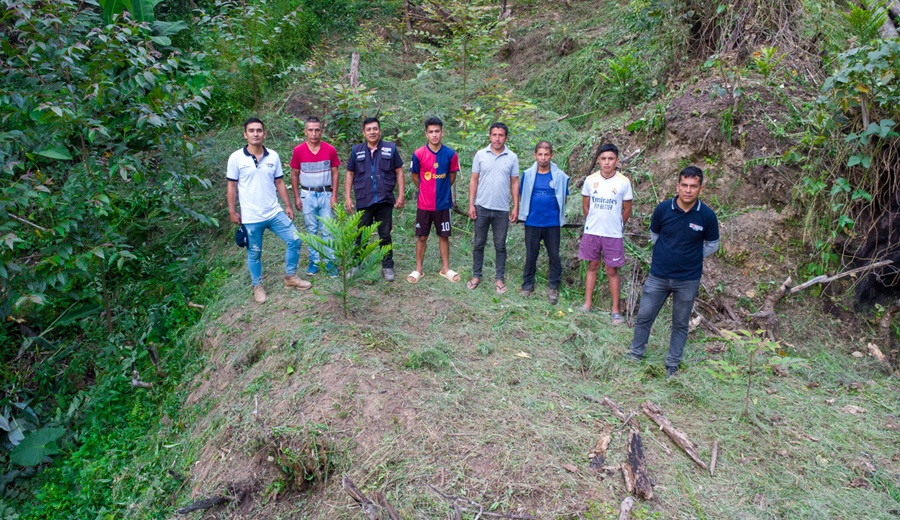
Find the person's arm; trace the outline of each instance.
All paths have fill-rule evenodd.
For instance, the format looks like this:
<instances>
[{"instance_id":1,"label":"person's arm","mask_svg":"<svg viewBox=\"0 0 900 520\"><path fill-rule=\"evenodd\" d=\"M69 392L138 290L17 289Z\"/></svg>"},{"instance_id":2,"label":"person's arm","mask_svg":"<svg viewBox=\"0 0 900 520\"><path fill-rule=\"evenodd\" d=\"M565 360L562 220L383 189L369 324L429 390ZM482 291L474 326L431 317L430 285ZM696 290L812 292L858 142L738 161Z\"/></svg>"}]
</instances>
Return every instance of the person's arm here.
<instances>
[{"instance_id":1,"label":"person's arm","mask_svg":"<svg viewBox=\"0 0 900 520\"><path fill-rule=\"evenodd\" d=\"M331 169L331 178L332 194L330 203L333 208L337 203L337 193L339 186L338 181L339 183L338 167L334 165Z\"/></svg>"},{"instance_id":2,"label":"person's arm","mask_svg":"<svg viewBox=\"0 0 900 520\"><path fill-rule=\"evenodd\" d=\"M660 219L659 214L659 206L657 206L653 213L651 217L650 232L650 239L652 244L655 245L659 238L661 231Z\"/></svg>"},{"instance_id":3,"label":"person's arm","mask_svg":"<svg viewBox=\"0 0 900 520\"><path fill-rule=\"evenodd\" d=\"M519 202L519 186L520 184L518 175L510 178L510 189L513 201L513 208L509 215L510 222L514 223L518 220Z\"/></svg>"},{"instance_id":4,"label":"person's arm","mask_svg":"<svg viewBox=\"0 0 900 520\"><path fill-rule=\"evenodd\" d=\"M353 202L351 198L351 188L353 181L354 172L349 170L346 172L345 179L344 189L345 197L345 208L348 214L353 212Z\"/></svg>"},{"instance_id":5,"label":"person's arm","mask_svg":"<svg viewBox=\"0 0 900 520\"><path fill-rule=\"evenodd\" d=\"M590 196L584 196L582 197L583 205L583 211L585 219L587 218L590 208L590 200L591 200Z\"/></svg>"},{"instance_id":6,"label":"person's arm","mask_svg":"<svg viewBox=\"0 0 900 520\"><path fill-rule=\"evenodd\" d=\"M420 182L420 178L418 173L414 171L411 171L411 178L412 182L417 189L419 188Z\"/></svg>"},{"instance_id":7,"label":"person's arm","mask_svg":"<svg viewBox=\"0 0 900 520\"><path fill-rule=\"evenodd\" d=\"M711 225L707 224L705 232L703 248L703 257L706 257L717 252L719 247L719 229L717 217L714 215Z\"/></svg>"},{"instance_id":8,"label":"person's arm","mask_svg":"<svg viewBox=\"0 0 900 520\"><path fill-rule=\"evenodd\" d=\"M292 207L290 203L289 196L284 182L283 177L277 177L274 182L279 196L285 206L285 213L292 221L294 217L294 212Z\"/></svg>"},{"instance_id":9,"label":"person's arm","mask_svg":"<svg viewBox=\"0 0 900 520\"><path fill-rule=\"evenodd\" d=\"M632 214L632 200L624 200L622 203L622 221L623 229Z\"/></svg>"},{"instance_id":10,"label":"person's arm","mask_svg":"<svg viewBox=\"0 0 900 520\"><path fill-rule=\"evenodd\" d=\"M291 188L293 193L295 206L298 211L302 210L302 202L299 194L300 186L300 168L291 168Z\"/></svg>"},{"instance_id":11,"label":"person's arm","mask_svg":"<svg viewBox=\"0 0 900 520\"><path fill-rule=\"evenodd\" d=\"M227 179L227 198L230 220L236 224L241 224L241 216L236 210L237 191L238 193L237 181L232 179Z\"/></svg>"},{"instance_id":12,"label":"person's arm","mask_svg":"<svg viewBox=\"0 0 900 520\"><path fill-rule=\"evenodd\" d=\"M479 174L473 171L470 178L469 187L469 195L468 214L471 219L475 219L477 216L475 205L475 201L477 190Z\"/></svg>"},{"instance_id":13,"label":"person's arm","mask_svg":"<svg viewBox=\"0 0 900 520\"><path fill-rule=\"evenodd\" d=\"M405 203L405 176L402 167L394 169L397 177L398 195L394 207L399 209L404 207Z\"/></svg>"}]
</instances>

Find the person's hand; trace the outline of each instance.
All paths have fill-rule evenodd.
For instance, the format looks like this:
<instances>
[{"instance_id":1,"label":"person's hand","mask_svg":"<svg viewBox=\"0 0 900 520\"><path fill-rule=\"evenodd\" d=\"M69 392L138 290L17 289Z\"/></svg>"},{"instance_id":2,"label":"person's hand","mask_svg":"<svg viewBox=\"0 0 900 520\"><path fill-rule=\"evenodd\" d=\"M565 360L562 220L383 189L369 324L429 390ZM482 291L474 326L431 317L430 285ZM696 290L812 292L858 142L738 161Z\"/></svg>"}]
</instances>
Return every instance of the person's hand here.
<instances>
[{"instance_id":1,"label":"person's hand","mask_svg":"<svg viewBox=\"0 0 900 520\"><path fill-rule=\"evenodd\" d=\"M403 208L405 204L405 198L403 194L400 194L397 198L394 207L398 209Z\"/></svg>"},{"instance_id":2,"label":"person's hand","mask_svg":"<svg viewBox=\"0 0 900 520\"><path fill-rule=\"evenodd\" d=\"M513 208L513 209L510 213L509 219L511 223L515 223L517 221L518 217L518 208Z\"/></svg>"},{"instance_id":3,"label":"person's hand","mask_svg":"<svg viewBox=\"0 0 900 520\"><path fill-rule=\"evenodd\" d=\"M348 198L349 199L345 199L345 208L348 214L352 214L354 210L353 208L353 204L352 200Z\"/></svg>"},{"instance_id":4,"label":"person's hand","mask_svg":"<svg viewBox=\"0 0 900 520\"><path fill-rule=\"evenodd\" d=\"M299 197L295 197L295 207L298 211L302 211L302 201L300 197L298 196Z\"/></svg>"},{"instance_id":5,"label":"person's hand","mask_svg":"<svg viewBox=\"0 0 900 520\"><path fill-rule=\"evenodd\" d=\"M330 203L331 207L333 208L338 204L337 199L337 194L334 192L333 192Z\"/></svg>"},{"instance_id":6,"label":"person's hand","mask_svg":"<svg viewBox=\"0 0 900 520\"><path fill-rule=\"evenodd\" d=\"M231 211L230 214L230 221L236 224L241 224L241 218L240 214L236 211Z\"/></svg>"},{"instance_id":7,"label":"person's hand","mask_svg":"<svg viewBox=\"0 0 900 520\"><path fill-rule=\"evenodd\" d=\"M293 209L289 206L285 208L285 212L289 219L293 221L294 217L294 213Z\"/></svg>"},{"instance_id":8,"label":"person's hand","mask_svg":"<svg viewBox=\"0 0 900 520\"><path fill-rule=\"evenodd\" d=\"M472 204L470 204L468 210L468 216L473 220L477 218L477 212L475 206Z\"/></svg>"}]
</instances>

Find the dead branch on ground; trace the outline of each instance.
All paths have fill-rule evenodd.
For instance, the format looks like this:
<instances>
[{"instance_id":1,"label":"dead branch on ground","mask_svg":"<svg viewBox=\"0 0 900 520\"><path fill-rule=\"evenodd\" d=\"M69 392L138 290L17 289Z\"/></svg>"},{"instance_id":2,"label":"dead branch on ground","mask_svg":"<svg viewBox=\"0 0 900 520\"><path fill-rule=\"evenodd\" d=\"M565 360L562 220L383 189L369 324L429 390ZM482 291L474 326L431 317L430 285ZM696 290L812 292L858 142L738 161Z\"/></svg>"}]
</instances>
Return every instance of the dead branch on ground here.
<instances>
[{"instance_id":1,"label":"dead branch on ground","mask_svg":"<svg viewBox=\"0 0 900 520\"><path fill-rule=\"evenodd\" d=\"M604 427L600 437L592 451L587 455L590 460L590 470L602 470L605 459L605 456L612 438L612 432L610 428Z\"/></svg>"},{"instance_id":2,"label":"dead branch on ground","mask_svg":"<svg viewBox=\"0 0 900 520\"><path fill-rule=\"evenodd\" d=\"M439 496L450 504L457 511L463 511L477 513L476 518L483 517L502 518L524 520L537 520L537 517L529 515L523 515L496 513L487 512L483 505L468 499L444 494L429 483L428 487Z\"/></svg>"},{"instance_id":3,"label":"dead branch on ground","mask_svg":"<svg viewBox=\"0 0 900 520\"><path fill-rule=\"evenodd\" d=\"M693 444L684 433L674 427L671 422L665 416L662 409L657 405L649 401L645 401L642 405L643 412L659 426L662 431L668 435L673 442L685 451L688 456L704 470L708 470L708 466L698 455Z\"/></svg>"},{"instance_id":4,"label":"dead branch on ground","mask_svg":"<svg viewBox=\"0 0 900 520\"><path fill-rule=\"evenodd\" d=\"M597 401L591 397L590 399L600 403L609 408L615 416L621 420L625 424L629 424L633 428L638 428L638 424L636 420L633 419L634 415L626 416L623 410L614 402L605 396L602 400Z\"/></svg>"},{"instance_id":5,"label":"dead branch on ground","mask_svg":"<svg viewBox=\"0 0 900 520\"><path fill-rule=\"evenodd\" d=\"M232 501L233 497L223 496L217 496L208 498L195 501L184 507L176 510L176 514L183 515L196 511L209 509L220 505Z\"/></svg>"},{"instance_id":6,"label":"dead branch on ground","mask_svg":"<svg viewBox=\"0 0 900 520\"><path fill-rule=\"evenodd\" d=\"M711 457L711 462L709 466L710 476L714 476L717 461L718 451L718 442L714 440Z\"/></svg>"},{"instance_id":7,"label":"dead branch on ground","mask_svg":"<svg viewBox=\"0 0 900 520\"><path fill-rule=\"evenodd\" d=\"M631 511L635 503L634 499L631 497L626 497L623 501L620 507L620 511L619 515L618 520L631 520Z\"/></svg>"},{"instance_id":8,"label":"dead branch on ground","mask_svg":"<svg viewBox=\"0 0 900 520\"><path fill-rule=\"evenodd\" d=\"M342 479L342 487L355 501L370 520L382 520L384 514L390 520L402 520L396 509L388 503L384 495L378 491L373 494L374 502L361 492L348 475L344 475Z\"/></svg>"},{"instance_id":9,"label":"dead branch on ground","mask_svg":"<svg viewBox=\"0 0 900 520\"><path fill-rule=\"evenodd\" d=\"M642 441L640 435L636 429L630 429L628 441L628 452L627 461L622 464L623 472L626 482L626 488L632 490L636 497L643 499L648 500L653 499L653 492L651 480L646 465Z\"/></svg>"},{"instance_id":10,"label":"dead branch on ground","mask_svg":"<svg viewBox=\"0 0 900 520\"><path fill-rule=\"evenodd\" d=\"M133 376L131 382L132 386L139 388L150 389L154 388L152 383L141 381L139 373L137 370L133 370L132 375Z\"/></svg>"},{"instance_id":11,"label":"dead branch on ground","mask_svg":"<svg viewBox=\"0 0 900 520\"><path fill-rule=\"evenodd\" d=\"M893 264L893 260L885 260L846 271L829 277L825 275L818 276L798 286L791 288L789 292L790 294L794 294L812 285L829 283L835 280L880 267L887 266Z\"/></svg>"}]
</instances>

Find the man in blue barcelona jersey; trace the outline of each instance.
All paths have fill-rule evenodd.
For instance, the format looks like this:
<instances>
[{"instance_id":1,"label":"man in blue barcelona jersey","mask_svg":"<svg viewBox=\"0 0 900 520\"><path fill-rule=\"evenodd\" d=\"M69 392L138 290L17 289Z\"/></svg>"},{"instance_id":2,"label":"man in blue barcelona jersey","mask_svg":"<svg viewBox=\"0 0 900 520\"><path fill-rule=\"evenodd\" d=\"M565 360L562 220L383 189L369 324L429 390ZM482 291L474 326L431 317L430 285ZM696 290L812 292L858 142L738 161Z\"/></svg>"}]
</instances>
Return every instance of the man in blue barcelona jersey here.
<instances>
[{"instance_id":1,"label":"man in blue barcelona jersey","mask_svg":"<svg viewBox=\"0 0 900 520\"><path fill-rule=\"evenodd\" d=\"M423 264L430 230L433 224L438 236L442 267L439 275L454 283L461 279L458 273L450 269L449 262L450 253L449 238L451 234L451 209L453 205L451 189L459 170L458 154L451 148L442 144L443 130L443 123L439 118L433 117L426 120L424 125L428 143L414 152L410 169L412 180L418 189L416 221L415 225L416 247L416 269L406 277L409 283L417 283L424 275Z\"/></svg>"}]
</instances>

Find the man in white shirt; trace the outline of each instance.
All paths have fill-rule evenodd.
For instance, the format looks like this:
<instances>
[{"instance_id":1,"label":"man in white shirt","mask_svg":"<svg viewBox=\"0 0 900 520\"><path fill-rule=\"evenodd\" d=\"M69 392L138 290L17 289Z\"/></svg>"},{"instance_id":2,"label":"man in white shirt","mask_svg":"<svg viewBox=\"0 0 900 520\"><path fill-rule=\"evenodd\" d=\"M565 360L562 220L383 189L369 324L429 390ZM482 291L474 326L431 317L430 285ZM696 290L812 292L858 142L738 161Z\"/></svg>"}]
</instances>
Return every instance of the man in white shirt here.
<instances>
[{"instance_id":1,"label":"man in white shirt","mask_svg":"<svg viewBox=\"0 0 900 520\"><path fill-rule=\"evenodd\" d=\"M267 296L261 284L262 274L261 254L264 230L268 228L286 243L284 285L289 288L308 289L312 285L296 275L300 250L299 234L292 221L294 216L283 177L283 171L279 154L264 147L265 131L264 124L258 118L251 118L244 122L244 137L248 144L230 155L227 167L227 197L230 220L246 229L248 240L248 267L251 275L253 296L256 302L265 303ZM278 197L286 207L284 211L278 203ZM236 203L239 199L241 212L236 211Z\"/></svg>"},{"instance_id":2,"label":"man in white shirt","mask_svg":"<svg viewBox=\"0 0 900 520\"><path fill-rule=\"evenodd\" d=\"M623 175L617 171L619 151L615 145L608 143L601 146L599 152L600 170L586 177L582 191L585 226L578 257L589 262L586 277L586 288L585 301L580 310L586 312L592 311L592 299L602 255L608 279L612 298L611 318L613 324L620 324L624 321L619 309L620 301L620 281L617 269L624 264L624 225L631 216L633 195L630 181Z\"/></svg>"}]
</instances>

